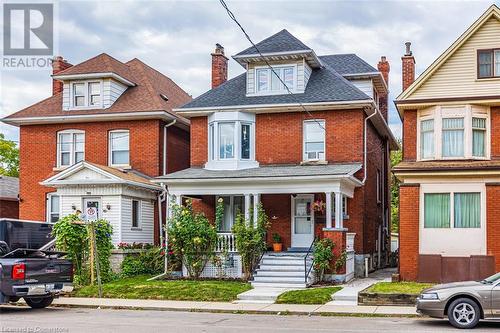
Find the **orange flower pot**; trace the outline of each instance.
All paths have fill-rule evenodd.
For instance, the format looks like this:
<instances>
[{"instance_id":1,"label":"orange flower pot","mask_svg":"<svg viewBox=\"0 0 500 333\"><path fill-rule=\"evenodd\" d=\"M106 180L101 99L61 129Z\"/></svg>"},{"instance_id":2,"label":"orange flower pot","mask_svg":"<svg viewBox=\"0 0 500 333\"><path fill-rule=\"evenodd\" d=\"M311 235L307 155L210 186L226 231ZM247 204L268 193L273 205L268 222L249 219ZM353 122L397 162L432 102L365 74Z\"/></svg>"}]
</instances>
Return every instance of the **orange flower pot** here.
<instances>
[{"instance_id":1,"label":"orange flower pot","mask_svg":"<svg viewBox=\"0 0 500 333\"><path fill-rule=\"evenodd\" d=\"M282 250L282 243L273 243L273 251L276 252L281 252Z\"/></svg>"}]
</instances>

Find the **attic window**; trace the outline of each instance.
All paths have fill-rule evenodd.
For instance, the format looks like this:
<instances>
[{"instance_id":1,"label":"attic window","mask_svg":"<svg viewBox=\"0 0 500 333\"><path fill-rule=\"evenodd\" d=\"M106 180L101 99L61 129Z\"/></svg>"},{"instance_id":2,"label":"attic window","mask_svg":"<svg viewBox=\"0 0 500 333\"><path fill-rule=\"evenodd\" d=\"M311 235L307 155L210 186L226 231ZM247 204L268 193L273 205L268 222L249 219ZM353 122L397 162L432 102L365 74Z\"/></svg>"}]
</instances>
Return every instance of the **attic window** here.
<instances>
[{"instance_id":1,"label":"attic window","mask_svg":"<svg viewBox=\"0 0 500 333\"><path fill-rule=\"evenodd\" d=\"M256 68L256 83L257 93L280 93L282 94L287 92L287 88L293 92L295 84L295 66L291 66L273 67L272 71L269 67Z\"/></svg>"},{"instance_id":2,"label":"attic window","mask_svg":"<svg viewBox=\"0 0 500 333\"><path fill-rule=\"evenodd\" d=\"M76 82L72 83L72 87L71 91L72 95L72 106L75 108L80 108L101 107L102 97L102 81L92 81L88 82L86 81L84 82Z\"/></svg>"},{"instance_id":3,"label":"attic window","mask_svg":"<svg viewBox=\"0 0 500 333\"><path fill-rule=\"evenodd\" d=\"M160 94L160 96L163 100L168 101L169 100L167 96L164 94Z\"/></svg>"},{"instance_id":4,"label":"attic window","mask_svg":"<svg viewBox=\"0 0 500 333\"><path fill-rule=\"evenodd\" d=\"M492 49L488 50L479 50L477 55L478 73L478 78L485 78L500 77L500 49Z\"/></svg>"}]
</instances>

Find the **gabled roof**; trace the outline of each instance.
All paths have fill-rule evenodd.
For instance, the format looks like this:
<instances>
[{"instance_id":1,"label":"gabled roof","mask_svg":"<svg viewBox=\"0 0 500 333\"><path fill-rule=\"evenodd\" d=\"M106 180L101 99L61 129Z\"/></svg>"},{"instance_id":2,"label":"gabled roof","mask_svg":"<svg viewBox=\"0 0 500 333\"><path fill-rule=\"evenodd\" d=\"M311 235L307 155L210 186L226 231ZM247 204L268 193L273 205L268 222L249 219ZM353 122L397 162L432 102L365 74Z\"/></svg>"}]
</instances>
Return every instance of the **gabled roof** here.
<instances>
[{"instance_id":1,"label":"gabled roof","mask_svg":"<svg viewBox=\"0 0 500 333\"><path fill-rule=\"evenodd\" d=\"M396 98L396 104L401 101L405 101L435 73L458 49L479 29L491 18L494 17L500 21L500 10L494 3L449 47L403 92Z\"/></svg>"},{"instance_id":2,"label":"gabled roof","mask_svg":"<svg viewBox=\"0 0 500 333\"><path fill-rule=\"evenodd\" d=\"M13 200L18 200L19 188L19 178L0 175L0 200L4 199Z\"/></svg>"},{"instance_id":3,"label":"gabled roof","mask_svg":"<svg viewBox=\"0 0 500 333\"><path fill-rule=\"evenodd\" d=\"M279 104L314 103L350 101L366 101L372 99L360 90L334 70L327 65L321 68L313 69L304 93L257 96L246 96L246 72L205 93L180 108L179 111L183 111L188 109L213 107L262 105Z\"/></svg>"},{"instance_id":4,"label":"gabled roof","mask_svg":"<svg viewBox=\"0 0 500 333\"><path fill-rule=\"evenodd\" d=\"M335 54L331 55L318 56L322 62L327 64L331 67L337 72L342 75L355 74L380 73L379 71L362 59L355 54Z\"/></svg>"},{"instance_id":5,"label":"gabled roof","mask_svg":"<svg viewBox=\"0 0 500 333\"><path fill-rule=\"evenodd\" d=\"M151 182L152 178L145 175L134 170L123 170L85 161L83 161L73 165L41 182L42 185L49 186L56 186L87 184L99 185L114 184L122 184L146 188L152 190L162 190L159 186ZM71 176L74 176L85 169L93 171L101 177L93 177L90 179L72 179Z\"/></svg>"},{"instance_id":6,"label":"gabled roof","mask_svg":"<svg viewBox=\"0 0 500 333\"><path fill-rule=\"evenodd\" d=\"M1 120L7 123L16 124L29 121L38 122L45 122L67 120L72 118L88 116L95 120L99 117L123 117L127 114L143 117L149 116L154 117L164 116L168 118L178 119L185 124L189 122L171 110L193 100L188 94L169 78L136 58L120 65L122 74L126 72L132 76L135 86L127 88L117 100L108 108L76 110L67 111L62 109L62 93L59 93L6 117ZM168 99L163 98L162 95Z\"/></svg>"},{"instance_id":7,"label":"gabled roof","mask_svg":"<svg viewBox=\"0 0 500 333\"><path fill-rule=\"evenodd\" d=\"M284 29L279 32L267 38L256 44L256 46L262 54L273 53L277 53L297 51L312 50L285 29ZM235 55L237 57L256 54L258 53L257 49L253 45Z\"/></svg>"}]
</instances>

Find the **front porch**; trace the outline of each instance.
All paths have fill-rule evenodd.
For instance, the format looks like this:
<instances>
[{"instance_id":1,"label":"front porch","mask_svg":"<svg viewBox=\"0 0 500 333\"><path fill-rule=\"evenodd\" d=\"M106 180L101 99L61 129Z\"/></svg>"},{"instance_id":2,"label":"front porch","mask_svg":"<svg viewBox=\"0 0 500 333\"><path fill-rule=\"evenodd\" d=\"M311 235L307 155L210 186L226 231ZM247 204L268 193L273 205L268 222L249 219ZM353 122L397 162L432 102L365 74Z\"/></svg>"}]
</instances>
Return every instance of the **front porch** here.
<instances>
[{"instance_id":1,"label":"front porch","mask_svg":"<svg viewBox=\"0 0 500 333\"><path fill-rule=\"evenodd\" d=\"M352 175L362 167L358 164L351 165L296 166L290 167L264 167L253 169L229 171L214 171L202 169L189 169L159 178L159 182L166 184L168 188L169 202L173 200L178 204L182 203L183 198L191 199L195 210L202 212L211 220L215 222L215 209L217 201L222 199L224 206L224 217L219 229L220 238L217 251L228 253L223 273L209 264L206 268L205 276L215 277L222 273L229 277L241 277L241 263L237 251L234 236L231 231L237 214L243 214L249 223L257 223L257 215L253 213L260 203L269 218L270 226L266 237L268 250L272 249L273 235L279 235L283 246L283 252L278 259L273 253L266 253L261 262L260 273L255 274L254 283L260 283L261 277L269 283L278 281L285 285L289 280L305 286L315 281L310 276L312 261L312 245L315 239L327 237L335 241L337 254L348 251L347 270L329 278L341 281L352 278L354 274L354 234L349 234L349 248L347 248L347 230L344 226L344 220L348 219L349 204L354 198L355 188L361 186L360 181ZM279 266L293 268L293 272L282 275L275 272L284 271ZM271 262L273 267L264 267L267 262ZM283 279L288 275L294 279Z\"/></svg>"}]
</instances>

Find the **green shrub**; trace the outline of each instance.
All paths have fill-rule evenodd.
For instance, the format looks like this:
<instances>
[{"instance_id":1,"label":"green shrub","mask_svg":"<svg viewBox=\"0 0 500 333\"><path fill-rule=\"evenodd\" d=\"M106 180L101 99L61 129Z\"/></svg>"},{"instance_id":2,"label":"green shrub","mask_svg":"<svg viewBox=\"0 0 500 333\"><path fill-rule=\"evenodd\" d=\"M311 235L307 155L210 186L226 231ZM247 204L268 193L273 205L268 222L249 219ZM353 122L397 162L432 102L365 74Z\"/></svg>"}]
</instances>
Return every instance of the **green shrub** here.
<instances>
[{"instance_id":1,"label":"green shrub","mask_svg":"<svg viewBox=\"0 0 500 333\"><path fill-rule=\"evenodd\" d=\"M121 265L122 271L122 275L126 277L141 275L152 275L161 274L164 270L164 255L162 247L154 247L143 251L137 254L130 254L125 257Z\"/></svg>"},{"instance_id":2,"label":"green shrub","mask_svg":"<svg viewBox=\"0 0 500 333\"><path fill-rule=\"evenodd\" d=\"M333 250L336 244L332 240L327 238L323 238L315 241L314 246L314 250L313 255L314 259L313 264L315 270L318 276L318 280L322 282L325 271L330 270L331 266L331 262L333 258Z\"/></svg>"},{"instance_id":3,"label":"green shrub","mask_svg":"<svg viewBox=\"0 0 500 333\"><path fill-rule=\"evenodd\" d=\"M182 262L186 268L189 276L193 278L199 278L208 261L214 257L215 253L215 248L218 237L216 229L216 225L211 224L203 214L193 212L192 204L189 199L184 206L180 206L173 203L171 207L172 211L172 218L168 221L169 244L174 254L181 257Z\"/></svg>"}]
</instances>

